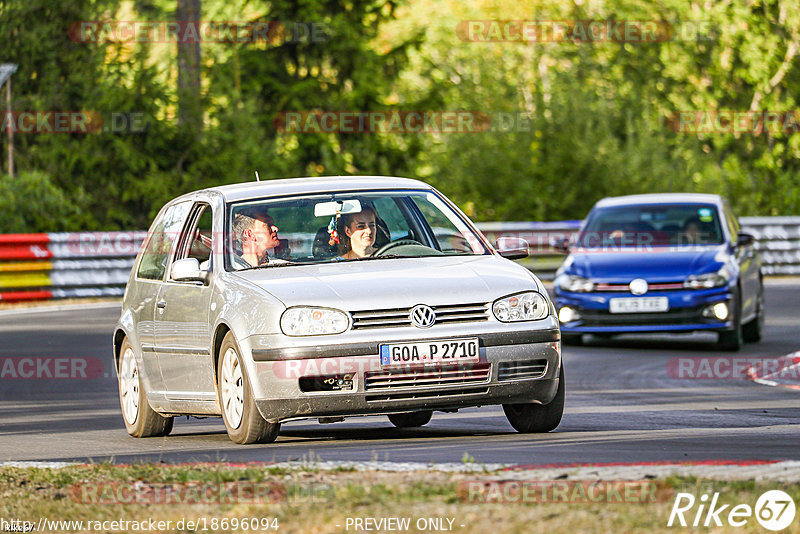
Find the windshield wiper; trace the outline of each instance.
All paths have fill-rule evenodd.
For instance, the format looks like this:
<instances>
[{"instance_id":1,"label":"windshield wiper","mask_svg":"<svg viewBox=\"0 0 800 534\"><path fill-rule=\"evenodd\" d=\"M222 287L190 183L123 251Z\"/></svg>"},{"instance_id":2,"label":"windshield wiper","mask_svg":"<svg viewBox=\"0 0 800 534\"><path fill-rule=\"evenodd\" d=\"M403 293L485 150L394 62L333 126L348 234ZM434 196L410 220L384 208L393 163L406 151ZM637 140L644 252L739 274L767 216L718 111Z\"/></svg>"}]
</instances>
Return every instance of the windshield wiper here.
<instances>
[{"instance_id":1,"label":"windshield wiper","mask_svg":"<svg viewBox=\"0 0 800 534\"><path fill-rule=\"evenodd\" d=\"M394 254L388 254L390 255L374 256L367 256L356 258L344 258L332 260L326 263L336 263L353 262L374 260L398 258L402 256Z\"/></svg>"},{"instance_id":2,"label":"windshield wiper","mask_svg":"<svg viewBox=\"0 0 800 534\"><path fill-rule=\"evenodd\" d=\"M241 272L260 269L279 267L287 266L304 265L304 263L291 261L287 260L282 260L279 262L270 262L266 264L255 266L248 267L236 270L235 272Z\"/></svg>"},{"instance_id":3,"label":"windshield wiper","mask_svg":"<svg viewBox=\"0 0 800 534\"><path fill-rule=\"evenodd\" d=\"M391 259L403 257L407 256L400 256L396 254L386 254L388 255L374 256L366 256L352 260L350 261L365 261L372 260L387 259Z\"/></svg>"}]
</instances>

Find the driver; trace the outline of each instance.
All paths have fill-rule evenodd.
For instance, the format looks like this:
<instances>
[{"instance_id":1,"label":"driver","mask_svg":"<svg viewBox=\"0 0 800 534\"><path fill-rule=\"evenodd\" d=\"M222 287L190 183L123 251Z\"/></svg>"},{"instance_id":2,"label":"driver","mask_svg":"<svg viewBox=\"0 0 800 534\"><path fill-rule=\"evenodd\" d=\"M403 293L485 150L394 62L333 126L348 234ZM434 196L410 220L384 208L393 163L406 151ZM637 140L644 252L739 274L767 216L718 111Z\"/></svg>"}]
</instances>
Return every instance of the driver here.
<instances>
[{"instance_id":1,"label":"driver","mask_svg":"<svg viewBox=\"0 0 800 534\"><path fill-rule=\"evenodd\" d=\"M278 228L274 223L273 218L264 210L258 207L251 209L245 209L233 216L233 237L236 249L242 252L238 255L234 255L234 260L238 268L245 268L262 266L271 262L267 252L274 249L280 244L277 232Z\"/></svg>"},{"instance_id":2,"label":"driver","mask_svg":"<svg viewBox=\"0 0 800 534\"><path fill-rule=\"evenodd\" d=\"M337 232L340 237L339 244L339 259L357 259L373 254L376 235L376 224L377 214L373 206L364 206L360 212L356 213L343 214L339 219L337 226Z\"/></svg>"},{"instance_id":3,"label":"driver","mask_svg":"<svg viewBox=\"0 0 800 534\"><path fill-rule=\"evenodd\" d=\"M703 234L701 220L697 217L692 217L685 221L683 228L683 234L682 236L685 242L689 244L701 244L704 236Z\"/></svg>"}]
</instances>

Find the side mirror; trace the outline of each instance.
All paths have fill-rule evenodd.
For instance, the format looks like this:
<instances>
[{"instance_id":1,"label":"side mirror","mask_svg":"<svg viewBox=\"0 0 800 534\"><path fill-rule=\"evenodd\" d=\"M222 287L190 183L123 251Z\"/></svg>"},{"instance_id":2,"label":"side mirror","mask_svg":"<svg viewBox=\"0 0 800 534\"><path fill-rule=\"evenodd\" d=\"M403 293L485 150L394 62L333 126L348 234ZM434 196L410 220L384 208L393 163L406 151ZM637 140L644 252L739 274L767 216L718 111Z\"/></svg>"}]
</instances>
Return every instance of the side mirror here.
<instances>
[{"instance_id":1,"label":"side mirror","mask_svg":"<svg viewBox=\"0 0 800 534\"><path fill-rule=\"evenodd\" d=\"M738 247L743 247L750 246L755 243L755 238L753 235L746 233L738 233L736 245Z\"/></svg>"},{"instance_id":2,"label":"side mirror","mask_svg":"<svg viewBox=\"0 0 800 534\"><path fill-rule=\"evenodd\" d=\"M560 253L569 253L569 237L562 237L560 238L554 238L551 242L551 247L556 251Z\"/></svg>"},{"instance_id":3,"label":"side mirror","mask_svg":"<svg viewBox=\"0 0 800 534\"><path fill-rule=\"evenodd\" d=\"M523 259L528 257L528 242L523 239L514 237L501 237L497 239L497 251L502 257L513 260L518 259Z\"/></svg>"},{"instance_id":4,"label":"side mirror","mask_svg":"<svg viewBox=\"0 0 800 534\"><path fill-rule=\"evenodd\" d=\"M186 258L173 262L170 273L170 278L175 281L193 282L194 281L202 282L203 284L207 284L207 271L201 271L197 258Z\"/></svg>"}]
</instances>

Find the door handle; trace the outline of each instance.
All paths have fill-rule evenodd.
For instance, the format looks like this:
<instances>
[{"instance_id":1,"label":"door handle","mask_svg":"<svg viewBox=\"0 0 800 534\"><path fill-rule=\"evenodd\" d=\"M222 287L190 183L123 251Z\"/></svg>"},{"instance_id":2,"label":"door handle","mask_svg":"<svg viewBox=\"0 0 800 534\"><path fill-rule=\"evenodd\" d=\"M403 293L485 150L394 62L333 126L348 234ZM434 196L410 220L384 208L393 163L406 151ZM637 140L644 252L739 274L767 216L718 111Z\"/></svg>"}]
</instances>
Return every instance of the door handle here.
<instances>
[{"instance_id":1,"label":"door handle","mask_svg":"<svg viewBox=\"0 0 800 534\"><path fill-rule=\"evenodd\" d=\"M156 303L157 308L162 309L164 309L166 306L166 302L163 300L161 300Z\"/></svg>"}]
</instances>

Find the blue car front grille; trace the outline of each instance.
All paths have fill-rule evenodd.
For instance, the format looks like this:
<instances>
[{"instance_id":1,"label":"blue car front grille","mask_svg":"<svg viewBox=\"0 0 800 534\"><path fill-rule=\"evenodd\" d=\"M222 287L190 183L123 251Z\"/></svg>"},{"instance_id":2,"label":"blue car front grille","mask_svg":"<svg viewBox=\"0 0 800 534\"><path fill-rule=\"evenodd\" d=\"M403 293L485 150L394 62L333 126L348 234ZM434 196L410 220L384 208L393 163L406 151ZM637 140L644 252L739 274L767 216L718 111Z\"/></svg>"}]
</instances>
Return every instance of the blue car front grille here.
<instances>
[{"instance_id":1,"label":"blue car front grille","mask_svg":"<svg viewBox=\"0 0 800 534\"><path fill-rule=\"evenodd\" d=\"M640 325L689 324L720 322L702 317L701 313L702 307L675 309L666 312L646 313L611 313L606 310L601 311L595 310L581 310L581 319L584 325L612 326L636 326Z\"/></svg>"}]
</instances>

